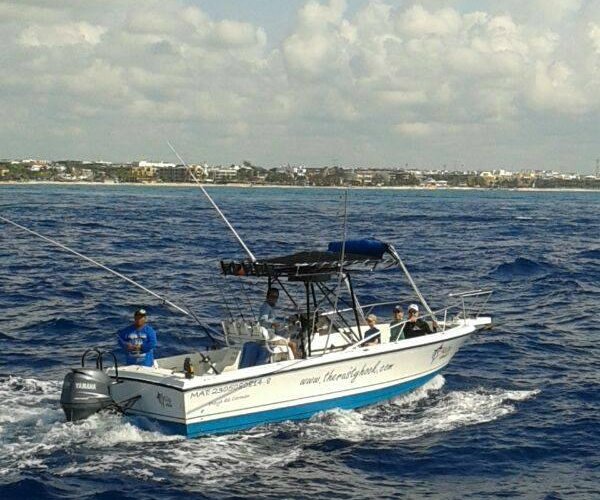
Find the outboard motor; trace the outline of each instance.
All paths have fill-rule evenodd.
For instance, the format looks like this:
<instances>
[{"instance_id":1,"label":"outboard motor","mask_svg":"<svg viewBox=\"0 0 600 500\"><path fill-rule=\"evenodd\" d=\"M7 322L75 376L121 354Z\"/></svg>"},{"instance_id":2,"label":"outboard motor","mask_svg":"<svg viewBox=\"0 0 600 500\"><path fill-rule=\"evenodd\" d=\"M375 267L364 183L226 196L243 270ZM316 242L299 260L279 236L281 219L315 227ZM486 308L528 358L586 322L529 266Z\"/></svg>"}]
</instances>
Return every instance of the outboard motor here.
<instances>
[{"instance_id":1,"label":"outboard motor","mask_svg":"<svg viewBox=\"0 0 600 500\"><path fill-rule=\"evenodd\" d=\"M103 371L102 360L103 353L96 349L89 349L82 355L82 367L73 369L64 378L60 402L68 421L75 421L84 419L101 410L117 406L110 393L110 388L115 382ZM85 367L85 359L89 353L96 353L96 368ZM111 352L115 363L116 376L118 380L118 369L116 359Z\"/></svg>"}]
</instances>

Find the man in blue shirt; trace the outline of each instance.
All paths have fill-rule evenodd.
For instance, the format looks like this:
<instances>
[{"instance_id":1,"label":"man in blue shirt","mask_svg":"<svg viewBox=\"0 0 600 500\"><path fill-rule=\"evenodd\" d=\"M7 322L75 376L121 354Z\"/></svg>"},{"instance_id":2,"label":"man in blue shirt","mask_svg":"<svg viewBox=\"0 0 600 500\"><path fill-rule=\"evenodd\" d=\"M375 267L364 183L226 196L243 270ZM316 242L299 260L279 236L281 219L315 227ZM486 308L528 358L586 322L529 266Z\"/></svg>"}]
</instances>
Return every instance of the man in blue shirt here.
<instances>
[{"instance_id":1,"label":"man in blue shirt","mask_svg":"<svg viewBox=\"0 0 600 500\"><path fill-rule=\"evenodd\" d=\"M146 324L147 318L145 309L137 309L134 314L134 323L123 329L118 332L118 340L119 344L126 354L126 361L128 365L134 364L151 367L154 363L154 356L153 351L157 344L157 337L154 329L150 325Z\"/></svg>"}]
</instances>

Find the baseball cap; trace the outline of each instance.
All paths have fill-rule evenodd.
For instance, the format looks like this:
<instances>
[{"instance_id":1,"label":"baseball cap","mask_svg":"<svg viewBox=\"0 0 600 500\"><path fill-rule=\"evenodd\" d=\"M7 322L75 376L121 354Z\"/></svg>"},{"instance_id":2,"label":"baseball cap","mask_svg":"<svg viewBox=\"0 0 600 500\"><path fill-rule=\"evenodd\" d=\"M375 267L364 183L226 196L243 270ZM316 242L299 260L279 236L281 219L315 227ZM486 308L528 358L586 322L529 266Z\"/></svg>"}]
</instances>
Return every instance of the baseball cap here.
<instances>
[{"instance_id":1,"label":"baseball cap","mask_svg":"<svg viewBox=\"0 0 600 500\"><path fill-rule=\"evenodd\" d=\"M402 307L400 305L396 305L393 310L395 311L393 312L402 312Z\"/></svg>"},{"instance_id":2,"label":"baseball cap","mask_svg":"<svg viewBox=\"0 0 600 500\"><path fill-rule=\"evenodd\" d=\"M408 308L409 311L412 310L419 312L419 308L417 304L410 304Z\"/></svg>"},{"instance_id":3,"label":"baseball cap","mask_svg":"<svg viewBox=\"0 0 600 500\"><path fill-rule=\"evenodd\" d=\"M146 316L147 314L146 310L144 308L140 308L136 310L134 314L134 317Z\"/></svg>"}]
</instances>

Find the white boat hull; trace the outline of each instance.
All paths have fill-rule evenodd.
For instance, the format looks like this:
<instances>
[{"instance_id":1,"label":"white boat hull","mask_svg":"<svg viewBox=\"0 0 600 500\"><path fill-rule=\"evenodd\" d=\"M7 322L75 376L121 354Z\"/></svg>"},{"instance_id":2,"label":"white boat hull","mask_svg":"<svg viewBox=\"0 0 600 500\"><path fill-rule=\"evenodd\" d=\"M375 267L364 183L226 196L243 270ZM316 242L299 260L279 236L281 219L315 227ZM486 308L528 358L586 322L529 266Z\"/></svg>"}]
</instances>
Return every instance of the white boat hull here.
<instances>
[{"instance_id":1,"label":"white boat hull","mask_svg":"<svg viewBox=\"0 0 600 500\"><path fill-rule=\"evenodd\" d=\"M444 332L392 343L376 345L338 352L308 359L292 360L188 379L151 368L125 367L120 370L121 383L113 386L112 395L116 401L142 396L127 412L161 421L170 431L192 437L202 434L228 432L271 422L304 419L319 412L335 408L353 409L385 401L422 386L444 368L465 341L476 328L472 325L463 325Z\"/></svg>"}]
</instances>

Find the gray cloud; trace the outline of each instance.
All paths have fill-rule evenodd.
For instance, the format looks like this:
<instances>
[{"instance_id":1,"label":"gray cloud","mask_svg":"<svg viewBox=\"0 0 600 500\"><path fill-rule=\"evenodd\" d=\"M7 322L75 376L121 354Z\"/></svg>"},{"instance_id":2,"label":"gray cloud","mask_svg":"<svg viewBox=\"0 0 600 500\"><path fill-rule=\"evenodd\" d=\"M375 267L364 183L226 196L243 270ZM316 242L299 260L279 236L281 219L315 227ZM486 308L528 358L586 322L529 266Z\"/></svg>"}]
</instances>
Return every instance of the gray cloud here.
<instances>
[{"instance_id":1,"label":"gray cloud","mask_svg":"<svg viewBox=\"0 0 600 500\"><path fill-rule=\"evenodd\" d=\"M382 1L368 2L351 11L343 0L309 1L295 13L295 28L278 44L269 43L269 25L260 26L251 19L217 19L190 3L124 0L91 5L30 0L25 2L0 2L0 23L6 36L0 55L5 75L0 81L0 156L83 157L117 160L142 158L170 159L166 138L173 140L190 160L224 162L248 159L267 165L283 162L328 163L334 158L345 165L433 165L463 163L472 168L507 167L542 167L589 171L600 152L596 150L600 105L600 2L568 0L524 2L479 2L475 11L463 2L410 2L397 6Z\"/></svg>"}]
</instances>

